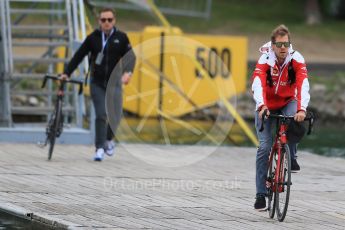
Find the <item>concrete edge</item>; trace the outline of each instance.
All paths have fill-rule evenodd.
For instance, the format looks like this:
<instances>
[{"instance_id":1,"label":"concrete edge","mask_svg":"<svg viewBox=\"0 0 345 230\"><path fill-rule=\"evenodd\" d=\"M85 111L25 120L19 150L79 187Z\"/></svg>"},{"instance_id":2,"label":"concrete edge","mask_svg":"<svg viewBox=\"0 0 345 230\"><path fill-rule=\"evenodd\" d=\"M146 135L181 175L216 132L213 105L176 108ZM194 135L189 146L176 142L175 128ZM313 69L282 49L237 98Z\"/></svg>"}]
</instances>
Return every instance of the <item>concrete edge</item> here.
<instances>
[{"instance_id":1,"label":"concrete edge","mask_svg":"<svg viewBox=\"0 0 345 230\"><path fill-rule=\"evenodd\" d=\"M36 144L40 142L44 142L46 138L45 128L30 128L26 127L12 128L6 128L0 127L0 134L1 138L0 142L21 143L29 143ZM92 132L84 129L64 129L64 130L60 137L57 138L56 141L57 144L93 144L94 140L94 136Z\"/></svg>"},{"instance_id":2,"label":"concrete edge","mask_svg":"<svg viewBox=\"0 0 345 230\"><path fill-rule=\"evenodd\" d=\"M32 215L33 213L24 209L21 207L14 205L10 203L0 203L0 211L23 219L30 220L32 219Z\"/></svg>"}]
</instances>

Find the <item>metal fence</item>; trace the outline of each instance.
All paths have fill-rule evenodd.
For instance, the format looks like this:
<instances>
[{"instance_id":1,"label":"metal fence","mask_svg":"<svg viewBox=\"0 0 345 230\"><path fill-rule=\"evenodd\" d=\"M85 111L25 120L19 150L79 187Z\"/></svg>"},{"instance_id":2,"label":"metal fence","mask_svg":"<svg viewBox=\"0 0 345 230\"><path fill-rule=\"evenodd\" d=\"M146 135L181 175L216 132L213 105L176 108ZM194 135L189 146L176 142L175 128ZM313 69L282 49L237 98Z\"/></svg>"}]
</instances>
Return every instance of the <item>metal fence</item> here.
<instances>
[{"instance_id":1,"label":"metal fence","mask_svg":"<svg viewBox=\"0 0 345 230\"><path fill-rule=\"evenodd\" d=\"M155 0L153 1L160 11L168 15L175 15L193 17L198 17L202 18L209 19L211 15L212 0ZM149 8L148 7L147 0L119 0L115 1L105 0L86 0L90 5L98 7L112 7L118 9L136 10L141 11Z\"/></svg>"}]
</instances>

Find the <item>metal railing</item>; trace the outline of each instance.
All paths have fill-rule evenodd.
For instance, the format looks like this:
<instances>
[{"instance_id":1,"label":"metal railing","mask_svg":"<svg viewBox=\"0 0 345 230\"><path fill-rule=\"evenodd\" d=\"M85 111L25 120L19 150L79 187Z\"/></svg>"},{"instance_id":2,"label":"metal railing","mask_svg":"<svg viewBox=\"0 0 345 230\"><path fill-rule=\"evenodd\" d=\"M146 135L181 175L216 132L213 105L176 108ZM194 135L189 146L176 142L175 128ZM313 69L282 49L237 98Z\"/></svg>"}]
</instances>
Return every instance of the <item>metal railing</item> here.
<instances>
[{"instance_id":1,"label":"metal railing","mask_svg":"<svg viewBox=\"0 0 345 230\"><path fill-rule=\"evenodd\" d=\"M12 126L11 111L10 112L11 105L10 100L9 83L7 80L11 71L11 60L10 56L11 52L9 42L10 38L9 37L9 28L5 25L9 24L8 20L8 16L7 14L9 5L7 1L0 1L0 21L1 25L0 30L1 30L0 41L0 60L2 60L0 64L0 95L1 93L0 102L1 109L0 112L0 126Z\"/></svg>"},{"instance_id":2,"label":"metal railing","mask_svg":"<svg viewBox=\"0 0 345 230\"><path fill-rule=\"evenodd\" d=\"M75 46L75 41L82 41L86 36L84 13L84 0L0 0L0 28L1 32L0 39L0 104L1 108L0 117L0 126L12 127L17 125L11 120L16 113L20 115L32 116L40 114L48 118L53 102L54 91L51 82L48 86L48 90L42 94L42 91L35 87L40 85L40 81L43 77L45 73L56 73L57 69L57 64L64 64L69 61ZM76 90L72 89L67 89L65 105L70 109L67 110L66 123L81 128L83 127L83 114L85 110L83 96L78 96ZM42 98L44 106L35 106L15 105L12 98L19 95L35 95ZM66 49L65 57L57 57L57 49ZM76 76L83 78L83 72L80 70L80 76ZM27 49L27 53L22 52Z\"/></svg>"},{"instance_id":3,"label":"metal railing","mask_svg":"<svg viewBox=\"0 0 345 230\"><path fill-rule=\"evenodd\" d=\"M157 6L162 13L169 15L175 15L193 17L197 17L202 18L209 19L211 15L212 0L154 0L155 5ZM97 7L112 7L116 9L121 9L142 11L144 9L149 10L148 3L147 5L147 0L119 0L115 1L107 0L85 0L91 5Z\"/></svg>"}]
</instances>

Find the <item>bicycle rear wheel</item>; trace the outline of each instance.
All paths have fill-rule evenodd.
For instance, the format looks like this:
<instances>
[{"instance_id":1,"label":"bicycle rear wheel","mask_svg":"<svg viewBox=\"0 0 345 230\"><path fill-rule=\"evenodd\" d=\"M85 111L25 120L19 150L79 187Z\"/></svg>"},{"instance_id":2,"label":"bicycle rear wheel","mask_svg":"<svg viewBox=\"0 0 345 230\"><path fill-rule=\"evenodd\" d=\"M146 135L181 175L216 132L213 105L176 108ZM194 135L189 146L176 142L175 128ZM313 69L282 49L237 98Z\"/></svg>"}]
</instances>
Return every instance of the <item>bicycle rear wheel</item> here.
<instances>
[{"instance_id":1,"label":"bicycle rear wheel","mask_svg":"<svg viewBox=\"0 0 345 230\"><path fill-rule=\"evenodd\" d=\"M283 221L286 215L288 207L290 191L291 181L291 159L289 147L286 143L282 148L281 151L281 160L280 164L279 181L278 185L275 186L276 192L275 194L277 218L281 223Z\"/></svg>"},{"instance_id":2,"label":"bicycle rear wheel","mask_svg":"<svg viewBox=\"0 0 345 230\"><path fill-rule=\"evenodd\" d=\"M276 205L275 189L274 181L276 166L276 153L273 153L273 156L269 164L267 175L266 186L267 190L268 202L268 209L269 217L272 218L274 217L275 213Z\"/></svg>"},{"instance_id":3,"label":"bicycle rear wheel","mask_svg":"<svg viewBox=\"0 0 345 230\"><path fill-rule=\"evenodd\" d=\"M55 142L57 135L58 130L60 125L61 120L62 108L62 102L61 100L57 100L56 105L56 109L53 116L54 116L54 120L51 125L50 129L49 144L48 160L51 160L52 155L54 148Z\"/></svg>"}]
</instances>

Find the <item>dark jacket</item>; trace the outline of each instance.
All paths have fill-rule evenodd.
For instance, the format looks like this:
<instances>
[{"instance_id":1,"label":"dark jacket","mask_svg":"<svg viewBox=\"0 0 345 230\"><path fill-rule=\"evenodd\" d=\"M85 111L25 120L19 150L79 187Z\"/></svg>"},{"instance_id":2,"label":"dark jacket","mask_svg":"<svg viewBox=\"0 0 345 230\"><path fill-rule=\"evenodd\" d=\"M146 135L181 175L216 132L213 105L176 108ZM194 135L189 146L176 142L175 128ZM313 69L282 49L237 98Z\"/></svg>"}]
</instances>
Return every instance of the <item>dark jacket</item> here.
<instances>
[{"instance_id":1,"label":"dark jacket","mask_svg":"<svg viewBox=\"0 0 345 230\"><path fill-rule=\"evenodd\" d=\"M121 59L126 55L125 60L122 60L122 72L133 72L135 64L135 59L136 59L128 38L126 34L114 27L114 31L109 38L103 51L104 56L100 65L98 65L95 63L98 53L102 51L102 31L98 29L91 33L85 40L74 55L64 71L69 77L80 63L86 55L90 54L90 61L91 59L90 68L91 82L104 86L106 85L114 68Z\"/></svg>"}]
</instances>

